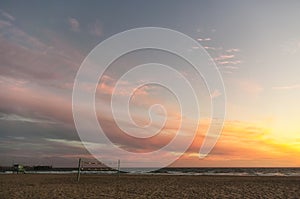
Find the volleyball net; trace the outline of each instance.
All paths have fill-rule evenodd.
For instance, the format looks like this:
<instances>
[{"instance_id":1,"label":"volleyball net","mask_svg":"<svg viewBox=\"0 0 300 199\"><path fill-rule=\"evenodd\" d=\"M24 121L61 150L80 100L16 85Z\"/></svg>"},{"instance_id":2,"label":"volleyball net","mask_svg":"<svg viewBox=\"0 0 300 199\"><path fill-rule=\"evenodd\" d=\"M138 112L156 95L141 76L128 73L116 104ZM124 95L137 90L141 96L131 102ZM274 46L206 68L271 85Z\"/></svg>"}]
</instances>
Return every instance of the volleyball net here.
<instances>
[{"instance_id":1,"label":"volleyball net","mask_svg":"<svg viewBox=\"0 0 300 199\"><path fill-rule=\"evenodd\" d=\"M77 181L81 180L80 179L80 175L83 174L87 174L104 173L108 173L110 174L115 173L119 174L120 172L120 160L105 161L107 162L105 164L99 161L94 160L94 161L79 158L78 162Z\"/></svg>"}]
</instances>

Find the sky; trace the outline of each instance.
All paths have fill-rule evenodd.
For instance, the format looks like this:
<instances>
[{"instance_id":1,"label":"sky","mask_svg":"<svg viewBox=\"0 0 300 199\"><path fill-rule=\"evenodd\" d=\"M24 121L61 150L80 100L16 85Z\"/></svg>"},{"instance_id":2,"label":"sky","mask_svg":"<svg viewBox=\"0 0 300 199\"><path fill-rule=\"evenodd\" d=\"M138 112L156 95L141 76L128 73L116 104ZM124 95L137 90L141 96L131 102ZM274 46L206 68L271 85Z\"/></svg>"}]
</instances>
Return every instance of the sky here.
<instances>
[{"instance_id":1,"label":"sky","mask_svg":"<svg viewBox=\"0 0 300 199\"><path fill-rule=\"evenodd\" d=\"M131 151L150 151L169 142L181 121L185 123L184 133L189 134L195 130L188 122L200 120L194 141L185 153L170 166L201 167L271 167L277 166L300 167L300 135L299 117L300 109L300 50L299 1L250 1L134 1L47 1L9 1L1 0L0 5L0 166L18 163L33 165L42 164L58 166L76 166L79 157L91 160L95 159L83 145L76 131L72 114L72 91L76 74L81 64L93 48L113 35L133 28L148 27L162 27L182 32L201 44L216 64L222 76L226 92L226 116L220 138L211 153L203 159L199 159L199 150L209 124L209 98L203 82L196 87L200 92L202 111L201 118L191 118L187 115L181 116L176 99L172 94L160 87L150 85L139 88L132 99L131 109L134 122L139 125L147 125L149 121L148 108L155 104L163 104L168 111L165 125L159 136L147 142L132 140L121 135L110 110L110 102L112 93L117 80L134 65L151 62L150 57L172 66L192 79L193 73L185 62L167 53L148 50L130 53L114 62L101 79L97 87L96 100L97 115L100 124L114 142ZM124 81L117 95L121 97L128 96L132 85L128 82ZM160 124L161 109L156 109L154 113L153 125L149 130ZM122 117L123 110L121 104L117 104L119 117ZM165 152L167 156L177 153L175 149ZM215 91L212 96L217 98L224 93ZM170 77L150 73L149 74L165 79ZM141 74L136 77L142 81L144 76ZM114 155L106 152L106 159ZM105 153L105 147L100 149L101 153ZM133 126L125 120L127 127Z\"/></svg>"}]
</instances>

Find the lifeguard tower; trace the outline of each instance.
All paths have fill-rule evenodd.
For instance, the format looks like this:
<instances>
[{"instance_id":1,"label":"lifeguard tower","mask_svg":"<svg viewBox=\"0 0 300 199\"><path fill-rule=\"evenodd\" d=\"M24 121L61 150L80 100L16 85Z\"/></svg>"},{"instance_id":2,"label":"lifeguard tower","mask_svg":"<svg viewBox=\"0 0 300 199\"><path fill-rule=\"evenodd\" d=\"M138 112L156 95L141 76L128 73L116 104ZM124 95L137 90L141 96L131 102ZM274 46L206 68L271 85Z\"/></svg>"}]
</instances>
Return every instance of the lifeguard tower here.
<instances>
[{"instance_id":1,"label":"lifeguard tower","mask_svg":"<svg viewBox=\"0 0 300 199\"><path fill-rule=\"evenodd\" d=\"M13 172L15 173L16 171L17 175L19 173L24 173L25 172L24 167L23 165L19 164L14 164L13 167Z\"/></svg>"}]
</instances>

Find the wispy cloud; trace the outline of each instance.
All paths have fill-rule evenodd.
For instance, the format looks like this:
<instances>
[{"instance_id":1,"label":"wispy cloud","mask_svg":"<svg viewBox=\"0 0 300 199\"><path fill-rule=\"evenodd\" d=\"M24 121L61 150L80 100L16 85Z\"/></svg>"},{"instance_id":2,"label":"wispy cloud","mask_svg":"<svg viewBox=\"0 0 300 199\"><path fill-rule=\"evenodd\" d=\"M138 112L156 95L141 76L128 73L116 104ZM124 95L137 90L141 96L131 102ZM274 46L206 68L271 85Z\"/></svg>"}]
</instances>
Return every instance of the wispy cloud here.
<instances>
[{"instance_id":1,"label":"wispy cloud","mask_svg":"<svg viewBox=\"0 0 300 199\"><path fill-rule=\"evenodd\" d=\"M84 146L83 147L83 142L75 140L59 139L55 138L57 139L51 138L45 138L46 141L58 143L72 147L73 147L83 148ZM98 143L92 143L90 144L95 144L95 145Z\"/></svg>"},{"instance_id":2,"label":"wispy cloud","mask_svg":"<svg viewBox=\"0 0 300 199\"><path fill-rule=\"evenodd\" d=\"M0 120L13 121L25 122L34 123L44 123L51 124L55 124L58 123L50 120L49 120L34 118L21 116L21 115L12 114L0 113Z\"/></svg>"},{"instance_id":3,"label":"wispy cloud","mask_svg":"<svg viewBox=\"0 0 300 199\"><path fill-rule=\"evenodd\" d=\"M236 56L233 54L222 54L224 55L220 55L220 56L215 58L216 61L225 60L234 58Z\"/></svg>"},{"instance_id":4,"label":"wispy cloud","mask_svg":"<svg viewBox=\"0 0 300 199\"><path fill-rule=\"evenodd\" d=\"M199 38L196 40L201 41L211 41L211 38Z\"/></svg>"},{"instance_id":5,"label":"wispy cloud","mask_svg":"<svg viewBox=\"0 0 300 199\"><path fill-rule=\"evenodd\" d=\"M10 77L16 80L27 80L33 82L37 82L48 86L50 85L58 87L67 83L73 81L72 75L75 74L76 70L84 56L84 55L67 42L63 40L60 36L50 31L44 30L44 36L48 38L46 41L31 35L24 31L19 27L7 21L0 20L0 26L7 34L0 34L0 48L1 52L0 57L1 63L0 72L2 76Z\"/></svg>"},{"instance_id":6,"label":"wispy cloud","mask_svg":"<svg viewBox=\"0 0 300 199\"><path fill-rule=\"evenodd\" d=\"M231 48L233 49L229 49L222 53L222 54L215 57L214 60L222 71L223 73L227 73L229 74L233 73L233 70L236 70L240 68L238 65L242 63L242 61L238 59L236 54L235 53L240 51L240 50L236 48Z\"/></svg>"},{"instance_id":7,"label":"wispy cloud","mask_svg":"<svg viewBox=\"0 0 300 199\"><path fill-rule=\"evenodd\" d=\"M11 21L14 21L15 19L15 17L8 13L3 10L0 10L1 15L5 17L7 19Z\"/></svg>"},{"instance_id":8,"label":"wispy cloud","mask_svg":"<svg viewBox=\"0 0 300 199\"><path fill-rule=\"evenodd\" d=\"M1 82L0 87L0 99L1 101L0 106L0 110L6 113L6 115L2 115L2 119L23 121L30 122L46 122L50 123L52 122L59 121L63 123L68 124L72 123L71 104L70 100L64 96L54 93L50 90L43 87L33 87L32 84L11 84L7 82L5 83Z\"/></svg>"},{"instance_id":9,"label":"wispy cloud","mask_svg":"<svg viewBox=\"0 0 300 199\"><path fill-rule=\"evenodd\" d=\"M287 41L282 44L281 47L283 54L289 55L293 55L299 53L300 51L300 43L299 39L291 39Z\"/></svg>"},{"instance_id":10,"label":"wispy cloud","mask_svg":"<svg viewBox=\"0 0 300 199\"><path fill-rule=\"evenodd\" d=\"M208 50L212 57L213 57L213 61L215 61L219 68L223 70L221 72L230 74L234 72L233 70L239 69L238 65L242 63L242 61L238 59L237 60L236 53L237 53L241 51L240 49L236 48L231 48L227 49L227 50L222 47L217 47L212 43L208 43L211 45L207 45L207 43L213 40L209 37L200 37L196 39L196 40L204 44L204 49ZM197 28L197 32L202 34L204 32ZM196 47L192 47L192 49L196 50L200 47L194 46ZM215 32L215 29L213 29L212 32Z\"/></svg>"},{"instance_id":11,"label":"wispy cloud","mask_svg":"<svg viewBox=\"0 0 300 199\"><path fill-rule=\"evenodd\" d=\"M12 26L11 22L4 20L0 20L0 28L4 28L7 27Z\"/></svg>"},{"instance_id":12,"label":"wispy cloud","mask_svg":"<svg viewBox=\"0 0 300 199\"><path fill-rule=\"evenodd\" d=\"M227 61L219 61L216 63L223 65L235 65L240 64L243 62L239 60L229 60Z\"/></svg>"},{"instance_id":13,"label":"wispy cloud","mask_svg":"<svg viewBox=\"0 0 300 199\"><path fill-rule=\"evenodd\" d=\"M222 47L217 47L209 46L205 46L203 47L207 50L215 51L219 51L222 50Z\"/></svg>"},{"instance_id":14,"label":"wispy cloud","mask_svg":"<svg viewBox=\"0 0 300 199\"><path fill-rule=\"evenodd\" d=\"M145 89L147 88L135 90L135 88L129 82L123 81L118 81L112 77L108 75L104 75L101 77L101 81L97 88L97 91L101 94L106 94L111 95L114 93L115 95L124 96L128 96L134 92L135 95L147 95L146 91ZM117 81L118 83L119 88L118 90L116 89L115 88Z\"/></svg>"},{"instance_id":15,"label":"wispy cloud","mask_svg":"<svg viewBox=\"0 0 300 199\"><path fill-rule=\"evenodd\" d=\"M234 48L226 50L226 52L230 53L235 52L240 52L240 49Z\"/></svg>"},{"instance_id":16,"label":"wispy cloud","mask_svg":"<svg viewBox=\"0 0 300 199\"><path fill-rule=\"evenodd\" d=\"M272 89L277 90L288 90L299 89L300 88L300 84L293 84L295 85L282 86L278 86L272 87Z\"/></svg>"},{"instance_id":17,"label":"wispy cloud","mask_svg":"<svg viewBox=\"0 0 300 199\"><path fill-rule=\"evenodd\" d=\"M243 62L241 60L237 59L236 53L240 52L240 49L236 48L231 48L226 50L222 47L216 47L212 44L208 45L204 45L204 49L208 50L211 55L213 58L213 59L220 69L222 69L222 72L230 74L234 72L233 70L239 69L239 67L237 65L241 64ZM210 37L201 37L196 39L200 42L202 43L205 43L212 40ZM196 46L191 48L195 50L199 48L199 47Z\"/></svg>"},{"instance_id":18,"label":"wispy cloud","mask_svg":"<svg viewBox=\"0 0 300 199\"><path fill-rule=\"evenodd\" d=\"M225 69L230 69L235 70L240 68L236 66L235 66L224 66Z\"/></svg>"}]
</instances>

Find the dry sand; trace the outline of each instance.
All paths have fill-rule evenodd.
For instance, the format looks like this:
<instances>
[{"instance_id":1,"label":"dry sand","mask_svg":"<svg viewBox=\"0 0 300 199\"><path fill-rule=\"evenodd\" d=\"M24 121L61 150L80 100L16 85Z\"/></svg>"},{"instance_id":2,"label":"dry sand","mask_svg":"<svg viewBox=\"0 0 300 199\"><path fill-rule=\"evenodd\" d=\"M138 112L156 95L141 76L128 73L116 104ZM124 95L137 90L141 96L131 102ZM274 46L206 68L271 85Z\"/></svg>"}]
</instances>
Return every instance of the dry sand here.
<instances>
[{"instance_id":1,"label":"dry sand","mask_svg":"<svg viewBox=\"0 0 300 199\"><path fill-rule=\"evenodd\" d=\"M62 174L58 175L50 174L4 174L0 176L0 199L11 198L109 198L300 198L300 177L255 177L223 176L181 176L159 175L121 175L119 178L115 175L82 175L79 183L77 183L75 174Z\"/></svg>"}]
</instances>

